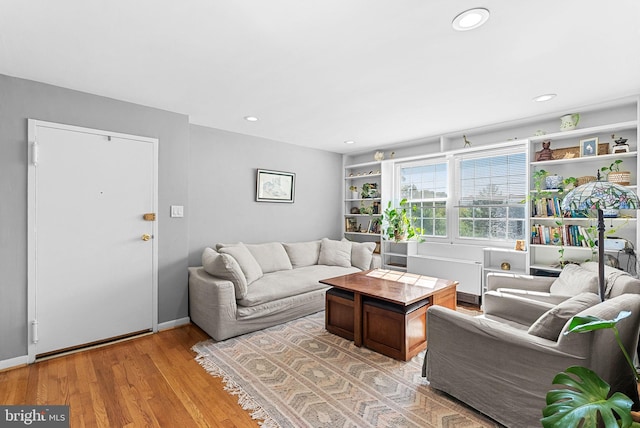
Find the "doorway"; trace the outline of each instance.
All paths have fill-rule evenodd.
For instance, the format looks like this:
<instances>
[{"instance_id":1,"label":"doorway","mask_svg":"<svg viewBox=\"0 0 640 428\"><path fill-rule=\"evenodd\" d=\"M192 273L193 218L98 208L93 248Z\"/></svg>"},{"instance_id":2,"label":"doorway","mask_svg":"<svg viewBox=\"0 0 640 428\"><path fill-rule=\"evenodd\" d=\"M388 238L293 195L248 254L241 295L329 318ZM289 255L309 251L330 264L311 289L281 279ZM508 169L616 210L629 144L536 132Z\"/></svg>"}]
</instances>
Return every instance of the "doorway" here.
<instances>
[{"instance_id":1,"label":"doorway","mask_svg":"<svg viewBox=\"0 0 640 428\"><path fill-rule=\"evenodd\" d=\"M157 223L155 219L157 200L158 140L154 139L34 120L29 120L28 212L28 358L31 363L39 356L146 331L157 331Z\"/></svg>"}]
</instances>

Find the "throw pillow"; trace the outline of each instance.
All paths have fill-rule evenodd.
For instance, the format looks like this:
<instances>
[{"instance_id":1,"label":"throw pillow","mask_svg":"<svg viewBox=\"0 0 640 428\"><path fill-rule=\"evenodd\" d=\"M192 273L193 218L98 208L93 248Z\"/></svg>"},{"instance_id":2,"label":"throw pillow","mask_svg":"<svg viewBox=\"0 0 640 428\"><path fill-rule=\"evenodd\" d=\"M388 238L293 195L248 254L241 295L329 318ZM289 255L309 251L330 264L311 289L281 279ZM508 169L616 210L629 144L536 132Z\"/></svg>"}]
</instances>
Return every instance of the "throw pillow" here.
<instances>
[{"instance_id":1,"label":"throw pillow","mask_svg":"<svg viewBox=\"0 0 640 428\"><path fill-rule=\"evenodd\" d=\"M202 255L202 264L205 271L211 275L219 278L231 281L234 286L236 299L241 299L245 297L247 293L247 281L245 276L240 267L234 258L226 254L221 254L210 248L205 248Z\"/></svg>"},{"instance_id":2,"label":"throw pillow","mask_svg":"<svg viewBox=\"0 0 640 428\"><path fill-rule=\"evenodd\" d=\"M340 241L330 240L326 238L322 238L318 263L318 264L327 265L347 267L351 267L351 251L352 243L349 241Z\"/></svg>"},{"instance_id":3,"label":"throw pillow","mask_svg":"<svg viewBox=\"0 0 640 428\"><path fill-rule=\"evenodd\" d=\"M239 245L227 246L220 248L219 252L223 254L228 254L236 260L245 276L248 284L249 285L264 275L259 264L243 243L239 243Z\"/></svg>"},{"instance_id":4,"label":"throw pillow","mask_svg":"<svg viewBox=\"0 0 640 428\"><path fill-rule=\"evenodd\" d=\"M293 268L297 268L307 266L317 265L320 252L321 241L309 241L311 242L288 243L282 243L290 259Z\"/></svg>"},{"instance_id":5,"label":"throw pillow","mask_svg":"<svg viewBox=\"0 0 640 428\"><path fill-rule=\"evenodd\" d=\"M600 303L600 298L596 293L581 293L557 305L553 308L546 312L532 324L528 330L529 334L555 341L557 341L560 334L566 323L574 316L586 309Z\"/></svg>"},{"instance_id":6,"label":"throw pillow","mask_svg":"<svg viewBox=\"0 0 640 428\"><path fill-rule=\"evenodd\" d=\"M266 273L285 270L292 270L292 264L282 244L278 242L272 242L274 243L254 244L246 244L246 246L257 262L260 266L263 273Z\"/></svg>"},{"instance_id":7,"label":"throw pillow","mask_svg":"<svg viewBox=\"0 0 640 428\"><path fill-rule=\"evenodd\" d=\"M604 266L605 282L605 299L611 298L611 292L614 285L619 278L624 277L631 276L629 273L613 267L606 265ZM599 266L598 262L589 261L580 264L581 267L591 272L599 273Z\"/></svg>"},{"instance_id":8,"label":"throw pillow","mask_svg":"<svg viewBox=\"0 0 640 428\"><path fill-rule=\"evenodd\" d=\"M351 265L356 267L362 270L366 270L370 269L373 252L376 246L375 242L361 242L363 243L349 241L347 242L351 242ZM347 241L345 238L341 241Z\"/></svg>"},{"instance_id":9,"label":"throw pillow","mask_svg":"<svg viewBox=\"0 0 640 428\"><path fill-rule=\"evenodd\" d=\"M598 293L598 276L597 272L592 272L577 265L573 264L567 264L562 270L558 278L550 285L550 293L567 296L573 296L583 292Z\"/></svg>"}]
</instances>

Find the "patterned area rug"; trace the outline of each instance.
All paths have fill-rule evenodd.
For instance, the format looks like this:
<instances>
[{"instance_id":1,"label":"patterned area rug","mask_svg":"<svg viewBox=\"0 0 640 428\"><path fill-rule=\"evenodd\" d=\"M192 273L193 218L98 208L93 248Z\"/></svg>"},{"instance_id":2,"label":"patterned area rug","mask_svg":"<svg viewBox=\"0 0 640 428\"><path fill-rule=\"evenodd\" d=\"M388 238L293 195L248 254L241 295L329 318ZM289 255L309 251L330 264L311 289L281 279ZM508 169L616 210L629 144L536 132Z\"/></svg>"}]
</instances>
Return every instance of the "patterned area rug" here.
<instances>
[{"instance_id":1,"label":"patterned area rug","mask_svg":"<svg viewBox=\"0 0 640 428\"><path fill-rule=\"evenodd\" d=\"M445 395L430 389L425 379L421 377L422 353L408 362L397 361L364 348L355 347L352 342L329 333L324 328L324 311L288 323L220 342L210 340L194 345L193 350L198 353L196 360L212 375L223 377L227 390L239 396L239 402L244 409L251 411L254 419L264 420L262 427L327 427L496 427L495 423L478 413Z\"/></svg>"}]
</instances>

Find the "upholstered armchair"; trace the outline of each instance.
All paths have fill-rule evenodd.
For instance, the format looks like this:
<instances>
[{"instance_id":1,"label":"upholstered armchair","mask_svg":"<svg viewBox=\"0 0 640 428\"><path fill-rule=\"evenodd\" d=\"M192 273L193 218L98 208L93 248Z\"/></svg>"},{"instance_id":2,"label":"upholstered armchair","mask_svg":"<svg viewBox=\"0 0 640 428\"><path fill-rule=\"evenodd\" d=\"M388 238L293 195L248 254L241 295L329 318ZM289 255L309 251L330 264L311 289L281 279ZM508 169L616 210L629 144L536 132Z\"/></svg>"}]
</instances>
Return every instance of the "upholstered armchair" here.
<instances>
[{"instance_id":1,"label":"upholstered armchair","mask_svg":"<svg viewBox=\"0 0 640 428\"><path fill-rule=\"evenodd\" d=\"M509 295L485 302L484 315L474 316L437 306L430 307L427 313L427 334L428 346L424 361L423 372L432 388L447 393L508 427L526 427L539 426L546 394L552 387L552 379L558 373L573 365L585 366L593 370L617 391L621 391L638 403L637 388L632 372L619 349L612 331L602 330L581 334L575 333L564 335L570 318L575 315L591 315L611 320L623 310L631 311L632 315L618 323L619 332L626 349L636 349L640 324L640 294L622 294L601 302L597 294L583 293L565 300L546 311L542 306L532 305L530 300L517 295Z\"/></svg>"}]
</instances>

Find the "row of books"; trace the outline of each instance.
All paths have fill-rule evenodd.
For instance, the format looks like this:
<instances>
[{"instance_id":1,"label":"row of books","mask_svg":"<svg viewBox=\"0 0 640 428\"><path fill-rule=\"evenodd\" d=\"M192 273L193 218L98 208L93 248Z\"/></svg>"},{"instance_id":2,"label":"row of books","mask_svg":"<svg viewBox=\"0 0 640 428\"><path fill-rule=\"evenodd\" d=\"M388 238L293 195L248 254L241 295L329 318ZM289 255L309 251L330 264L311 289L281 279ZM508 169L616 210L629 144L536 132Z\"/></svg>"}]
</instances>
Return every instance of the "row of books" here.
<instances>
[{"instance_id":1,"label":"row of books","mask_svg":"<svg viewBox=\"0 0 640 428\"><path fill-rule=\"evenodd\" d=\"M571 225L553 226L534 224L531 229L531 244L575 246L589 247L589 240L595 241L595 237L589 232L587 227L580 225Z\"/></svg>"},{"instance_id":2,"label":"row of books","mask_svg":"<svg viewBox=\"0 0 640 428\"><path fill-rule=\"evenodd\" d=\"M535 217L562 217L563 215L561 208L560 209L561 202L560 198L556 197L552 197L548 198L542 198L538 199L533 203L531 204L532 216Z\"/></svg>"}]
</instances>

